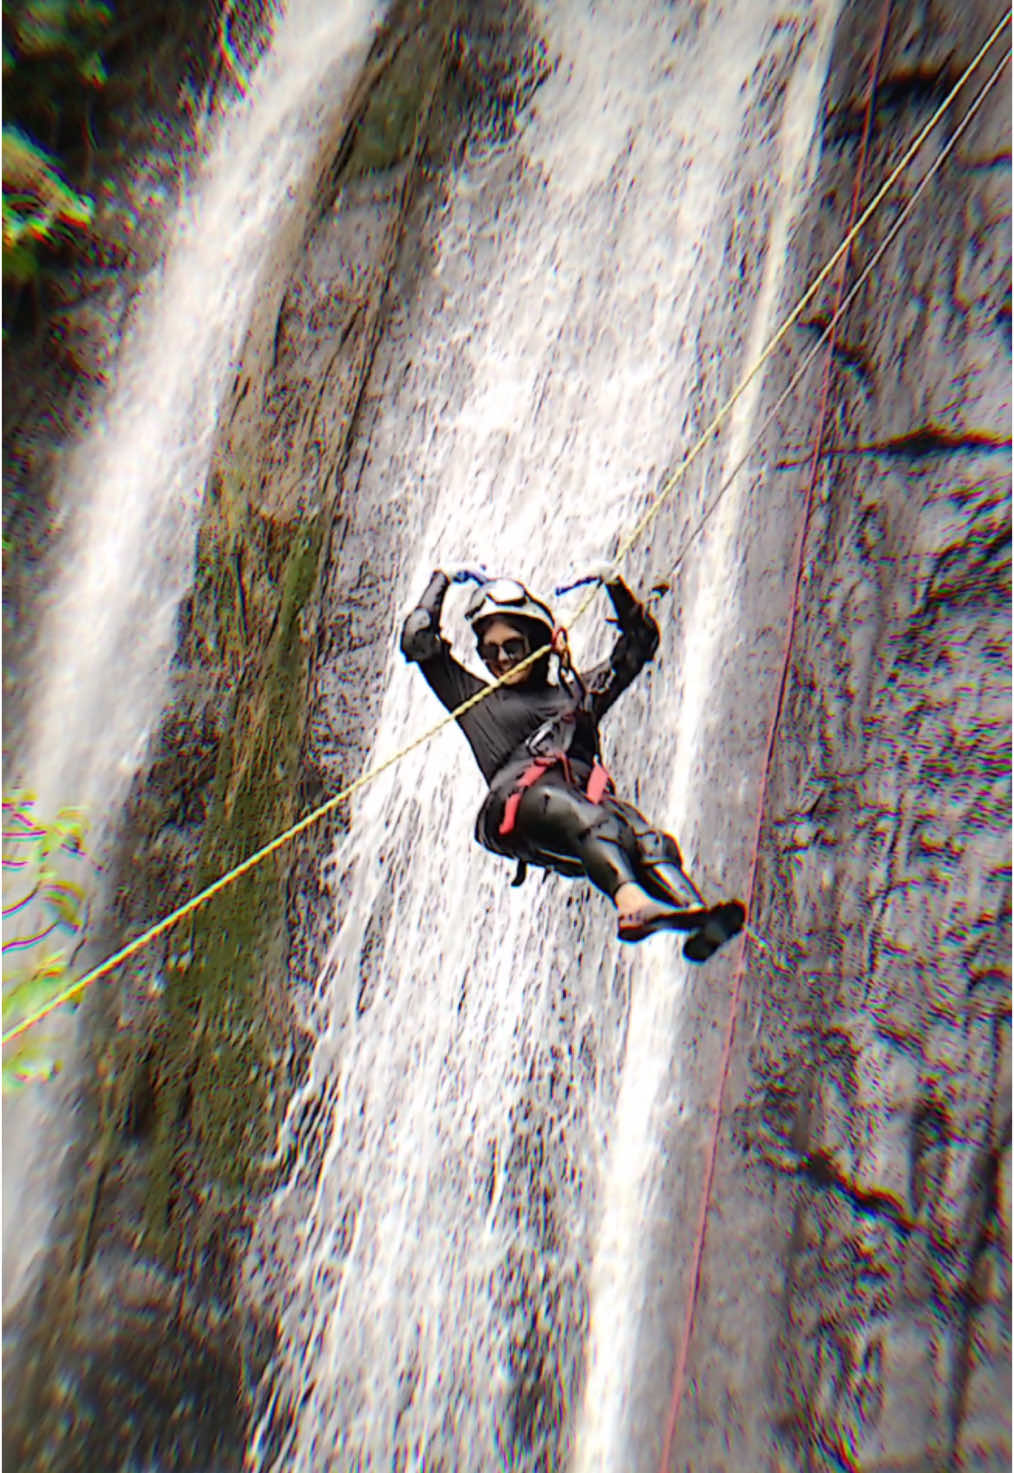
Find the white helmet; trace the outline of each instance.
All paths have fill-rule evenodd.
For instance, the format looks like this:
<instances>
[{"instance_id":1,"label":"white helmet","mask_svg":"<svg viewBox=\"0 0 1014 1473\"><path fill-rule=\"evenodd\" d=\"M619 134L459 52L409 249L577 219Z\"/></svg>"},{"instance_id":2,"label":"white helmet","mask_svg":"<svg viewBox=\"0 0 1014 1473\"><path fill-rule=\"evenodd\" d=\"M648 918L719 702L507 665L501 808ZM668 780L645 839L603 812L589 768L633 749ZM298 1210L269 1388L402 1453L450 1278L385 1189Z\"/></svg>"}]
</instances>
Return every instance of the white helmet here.
<instances>
[{"instance_id":1,"label":"white helmet","mask_svg":"<svg viewBox=\"0 0 1014 1473\"><path fill-rule=\"evenodd\" d=\"M547 643L555 627L555 620L551 610L539 600L532 596L520 582L507 578L495 578L481 585L475 590L466 608L465 617L478 636L477 625L486 619L498 615L525 619L545 627Z\"/></svg>"}]
</instances>

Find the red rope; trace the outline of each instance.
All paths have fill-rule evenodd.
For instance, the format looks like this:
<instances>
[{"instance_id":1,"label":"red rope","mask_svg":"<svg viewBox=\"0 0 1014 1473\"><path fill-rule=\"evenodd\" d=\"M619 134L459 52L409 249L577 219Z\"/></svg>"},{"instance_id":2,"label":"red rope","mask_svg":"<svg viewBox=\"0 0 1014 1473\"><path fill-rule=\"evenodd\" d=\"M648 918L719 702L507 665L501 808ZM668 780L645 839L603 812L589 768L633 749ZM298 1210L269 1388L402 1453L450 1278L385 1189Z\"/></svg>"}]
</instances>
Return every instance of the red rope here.
<instances>
[{"instance_id":1,"label":"red rope","mask_svg":"<svg viewBox=\"0 0 1014 1473\"><path fill-rule=\"evenodd\" d=\"M740 950L736 967L712 1113L712 1127L691 1263L690 1289L676 1364L658 1473L670 1473L672 1448L682 1399L699 1290L708 1214L715 1174L722 1112L746 962L748 936ZM830 387L830 374L851 249L843 257L838 270L836 300L825 361L817 429L796 549L794 586L777 693L769 728L754 831L747 897L747 914L752 914L760 847L760 837L777 732L785 701L796 625L805 551L823 441ZM888 29L892 0L885 0L879 33L871 64L863 131L854 184L849 224L850 233L857 217L871 131L877 82Z\"/></svg>"}]
</instances>

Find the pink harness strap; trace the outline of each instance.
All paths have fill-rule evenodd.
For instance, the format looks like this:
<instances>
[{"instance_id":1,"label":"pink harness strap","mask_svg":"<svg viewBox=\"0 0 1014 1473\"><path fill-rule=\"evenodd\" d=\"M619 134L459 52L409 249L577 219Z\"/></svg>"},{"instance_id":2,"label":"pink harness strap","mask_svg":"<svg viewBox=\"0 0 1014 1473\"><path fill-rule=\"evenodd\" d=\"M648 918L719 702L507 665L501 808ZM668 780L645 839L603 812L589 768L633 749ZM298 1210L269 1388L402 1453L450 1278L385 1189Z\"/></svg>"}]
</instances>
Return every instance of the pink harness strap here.
<instances>
[{"instance_id":1,"label":"pink harness strap","mask_svg":"<svg viewBox=\"0 0 1014 1473\"><path fill-rule=\"evenodd\" d=\"M506 802L499 830L501 836L509 835L514 829L518 809L524 792L545 772L562 759L557 755L535 756L531 765L521 775Z\"/></svg>"},{"instance_id":2,"label":"pink harness strap","mask_svg":"<svg viewBox=\"0 0 1014 1473\"><path fill-rule=\"evenodd\" d=\"M531 786L547 771L558 763L562 763L569 776L569 764L562 754L535 756L531 765L521 775L506 801L503 815L498 832L503 837L513 832L520 803L524 793ZM586 787L586 795L592 803L598 803L612 785L611 776L596 756Z\"/></svg>"},{"instance_id":3,"label":"pink harness strap","mask_svg":"<svg viewBox=\"0 0 1014 1473\"><path fill-rule=\"evenodd\" d=\"M600 802L605 793L612 788L612 780L610 775L596 755L586 788L586 794L590 801L596 804Z\"/></svg>"}]
</instances>

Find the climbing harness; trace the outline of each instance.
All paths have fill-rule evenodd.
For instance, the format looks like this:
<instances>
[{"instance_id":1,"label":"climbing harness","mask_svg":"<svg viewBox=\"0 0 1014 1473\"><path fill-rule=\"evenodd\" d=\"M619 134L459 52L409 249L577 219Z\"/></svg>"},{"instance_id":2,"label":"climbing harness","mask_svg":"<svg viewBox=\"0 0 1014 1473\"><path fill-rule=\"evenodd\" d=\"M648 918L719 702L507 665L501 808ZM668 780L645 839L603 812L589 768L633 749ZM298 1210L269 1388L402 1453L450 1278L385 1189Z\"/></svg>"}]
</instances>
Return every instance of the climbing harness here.
<instances>
[{"instance_id":1,"label":"climbing harness","mask_svg":"<svg viewBox=\"0 0 1014 1473\"><path fill-rule=\"evenodd\" d=\"M573 785L569 759L564 751L534 756L530 766L523 771L507 799L498 832L502 836L508 836L514 831L518 810L524 793L547 772L561 765L569 783ZM599 804L606 792L613 790L612 778L596 754L591 772L584 789L585 795L592 803Z\"/></svg>"},{"instance_id":2,"label":"climbing harness","mask_svg":"<svg viewBox=\"0 0 1014 1473\"><path fill-rule=\"evenodd\" d=\"M576 718L580 710L588 705L588 691L571 659L567 631L561 626L555 626L551 639L551 647L560 660L560 682L571 696L573 704L570 710L550 718L526 739L525 745L532 757L532 762L520 775L507 799L498 832L502 836L508 836L514 831L518 810L524 793L547 772L556 766L562 766L569 785L575 786L568 754ZM606 792L612 790L612 778L596 752L584 794L593 803L599 804ZM523 881L515 878L514 885Z\"/></svg>"},{"instance_id":3,"label":"climbing harness","mask_svg":"<svg viewBox=\"0 0 1014 1473\"><path fill-rule=\"evenodd\" d=\"M533 651L503 676L493 681L392 754L364 772L280 834L85 973L71 985L3 1032L0 1042L7 1044L66 1003L78 1001L86 988L107 975L311 827L464 714L551 650L550 644ZM766 363L870 219L1007 25L1006 14L996 26L899 160L859 217L750 369L722 405L679 465L675 468L619 548L613 561L618 567ZM946 149L930 167L923 183L928 182L1001 74L1010 54L1010 48L976 98ZM601 581L597 577L571 622L583 618ZM909 213L921 186L902 209L896 230ZM820 349L835 325L834 318L816 344ZM713 513L718 495L705 513L704 521Z\"/></svg>"},{"instance_id":4,"label":"climbing harness","mask_svg":"<svg viewBox=\"0 0 1014 1473\"><path fill-rule=\"evenodd\" d=\"M518 809L524 793L547 772L560 763L564 766L565 771L569 771L569 763L565 755L561 753L534 757L530 766L523 771L507 799L498 831L501 836L508 836L514 831Z\"/></svg>"}]
</instances>

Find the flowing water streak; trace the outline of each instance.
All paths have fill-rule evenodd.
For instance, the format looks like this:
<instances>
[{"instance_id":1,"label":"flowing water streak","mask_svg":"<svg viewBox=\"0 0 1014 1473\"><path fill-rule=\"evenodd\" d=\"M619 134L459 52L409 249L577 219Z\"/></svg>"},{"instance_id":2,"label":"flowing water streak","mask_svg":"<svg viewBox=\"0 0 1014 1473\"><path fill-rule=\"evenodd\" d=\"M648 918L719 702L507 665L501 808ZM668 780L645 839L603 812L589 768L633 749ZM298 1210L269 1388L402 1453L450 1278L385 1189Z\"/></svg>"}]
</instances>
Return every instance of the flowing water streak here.
<instances>
[{"instance_id":1,"label":"flowing water streak","mask_svg":"<svg viewBox=\"0 0 1014 1473\"><path fill-rule=\"evenodd\" d=\"M163 264L148 283L135 311L135 325L122 346L109 401L66 467L65 494L72 510L60 572L34 651L32 699L24 745L15 765L46 816L63 804L85 808L92 823L91 848L100 855L165 702L177 606L193 578L194 535L217 422L272 244L306 202L322 142L340 114L343 91L358 73L374 26L375 8L365 0L294 0L242 99L223 117L198 176L183 198ZM52 1214L51 1183L67 1137L58 1085L20 1095L4 1112L4 1302L8 1311L24 1291L28 1264L36 1258ZM53 1021L65 1056L70 1044L66 1025Z\"/></svg>"},{"instance_id":2,"label":"flowing water streak","mask_svg":"<svg viewBox=\"0 0 1014 1473\"><path fill-rule=\"evenodd\" d=\"M661 1085L678 1095L679 954L666 939L653 943L667 967L618 953L606 902L554 878L509 890L507 866L476 849L469 833L483 788L458 733L451 728L362 793L331 871L339 921L311 1009L322 1032L286 1124L293 1174L264 1214L249 1263L250 1292L278 1312L283 1344L250 1451L255 1465L268 1455L270 1426L292 1419L291 1438L271 1466L299 1470L407 1467L470 1469L561 1467L574 1423L591 1294L593 1368L605 1405L580 1417L584 1466L629 1466L621 1456L596 1464L595 1448L621 1448L627 1428L623 1395L643 1288L637 1288L636 1227L651 1198ZM735 174L749 86L785 7L741 9L735 24L690 7L595 7L559 3L544 16L550 50L561 58L515 141L467 156L426 227L436 261L395 315L376 372L391 371L351 515L405 528L400 593L406 607L439 561L471 560L530 579L538 589L601 557L687 443L694 339L708 301L723 290L724 183ZM644 739L646 722L677 707L677 652L664 643L662 659L607 719L606 742L620 786L665 822L696 811L693 793L672 793L670 743ZM393 637L376 757L397 748L434 717L434 700L395 654ZM672 506L627 567L642 588L665 567L694 509ZM449 595L447 626L459 650L469 648L456 591ZM604 640L586 625L574 640L580 661L600 655ZM614 1246L635 1290L624 1296L606 1270ZM615 1336L621 1371L600 1381L607 1336Z\"/></svg>"},{"instance_id":3,"label":"flowing water streak","mask_svg":"<svg viewBox=\"0 0 1014 1473\"><path fill-rule=\"evenodd\" d=\"M306 189L320 141L341 106L341 82L352 78L372 30L373 7L359 0L337 7L324 0L295 0L243 98L225 118L194 187L185 193L163 266L143 292L134 330L123 345L110 402L69 463L65 479L76 508L60 579L38 643L36 685L24 766L43 808L65 801L114 808L139 765L147 738L163 706L176 607L192 580L194 531L218 417L235 367L269 251Z\"/></svg>"},{"instance_id":4,"label":"flowing water streak","mask_svg":"<svg viewBox=\"0 0 1014 1473\"><path fill-rule=\"evenodd\" d=\"M657 1200L659 1141L665 1138L666 1115L681 1117L692 1130L700 1107L672 1077L670 1056L691 1044L680 1021L679 991L671 986L672 964L656 950L651 955L652 985L635 991L623 1079L617 1107L615 1134L606 1171L605 1212L592 1272L589 1366L575 1468L580 1473L631 1465L631 1449L639 1440L631 1388L637 1378L637 1307L650 1295L651 1255L645 1250L647 1220L665 1214L666 1204ZM728 652L735 649L741 616L735 572L741 535L743 473L710 522L695 558L695 590L685 626L693 633L681 652L682 690L680 736L672 763L667 810L689 856L705 852L712 874L734 873L736 857L709 848L707 775L700 768L708 743L707 718ZM837 8L832 0L813 12L810 32L797 59L787 91L777 147L774 208L768 226L764 274L753 307L740 371L757 360L776 329L790 232L806 197L817 154L815 133ZM759 375L736 404L723 434L718 477L722 483L749 446L764 380ZM679 1329L683 1305L672 1304L671 1330ZM732 98L714 98L715 113L731 107Z\"/></svg>"}]
</instances>

